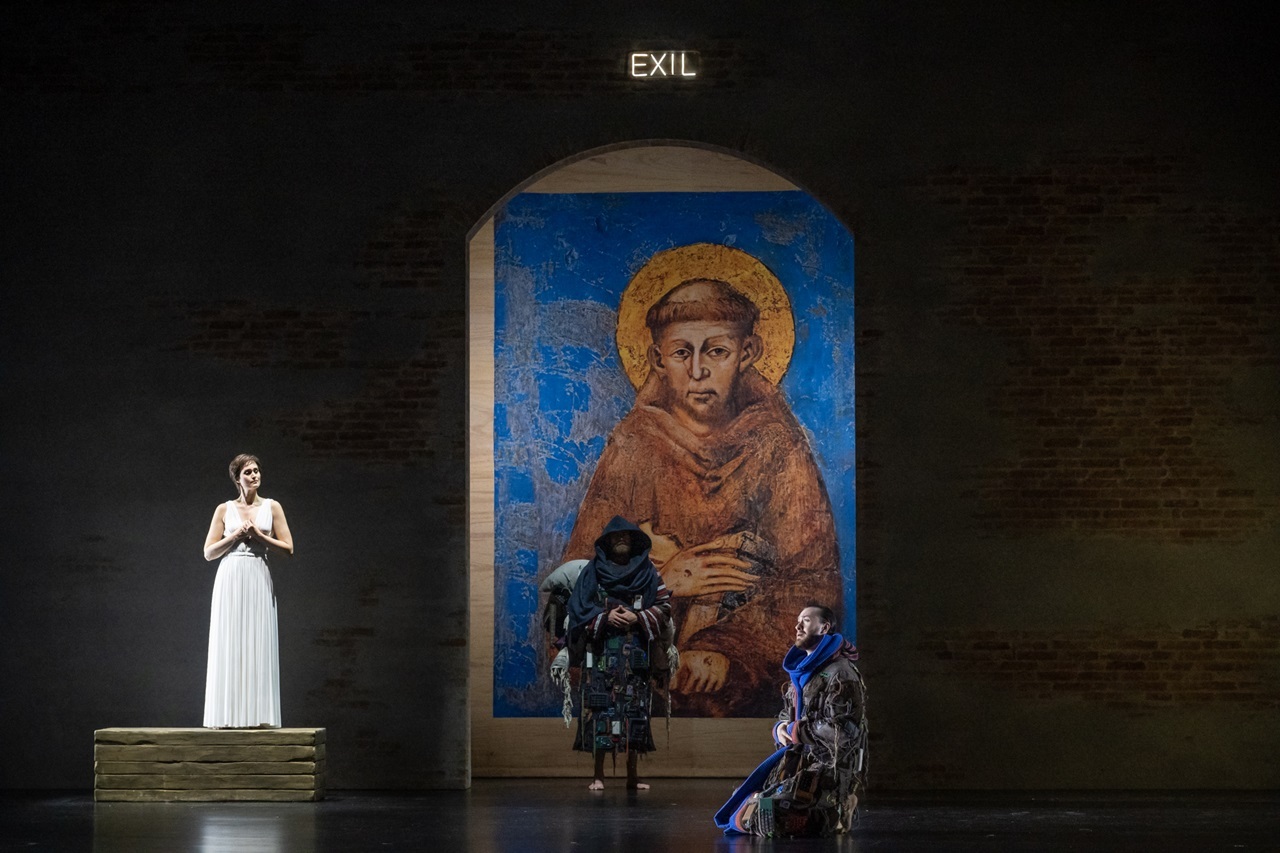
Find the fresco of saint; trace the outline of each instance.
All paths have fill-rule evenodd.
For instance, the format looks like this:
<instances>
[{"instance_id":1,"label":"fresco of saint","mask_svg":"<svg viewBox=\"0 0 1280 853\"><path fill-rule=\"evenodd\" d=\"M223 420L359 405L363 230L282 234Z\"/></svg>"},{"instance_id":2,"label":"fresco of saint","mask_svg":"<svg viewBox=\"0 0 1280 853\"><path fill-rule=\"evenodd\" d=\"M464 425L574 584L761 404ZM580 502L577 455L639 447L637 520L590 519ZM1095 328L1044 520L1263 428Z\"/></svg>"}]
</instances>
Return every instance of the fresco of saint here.
<instances>
[{"instance_id":1,"label":"fresco of saint","mask_svg":"<svg viewBox=\"0 0 1280 853\"><path fill-rule=\"evenodd\" d=\"M512 198L494 218L494 615L493 716L554 716L564 701L553 681L540 585L562 562L590 558L593 538L614 514L630 518L652 539L652 558L671 589L683 669L675 674L672 714L677 717L772 717L777 709L776 661L787 651L774 630L812 600L834 601L850 637L856 633L856 484L852 235L821 203L802 191L527 193Z\"/></svg>"},{"instance_id":2,"label":"fresco of saint","mask_svg":"<svg viewBox=\"0 0 1280 853\"><path fill-rule=\"evenodd\" d=\"M637 392L634 408L616 425L595 468L562 559L589 558L600 527L616 514L630 518L653 539L652 558L672 594L682 666L673 686L675 710L682 715L751 717L772 715L777 706L776 663L787 643L776 644L777 627L812 600L843 601L836 528L828 495L805 434L776 385L787 366L794 343L794 324L787 295L774 275L752 255L723 245L695 244L657 253L633 278L622 298L617 333L620 358Z\"/></svg>"}]
</instances>

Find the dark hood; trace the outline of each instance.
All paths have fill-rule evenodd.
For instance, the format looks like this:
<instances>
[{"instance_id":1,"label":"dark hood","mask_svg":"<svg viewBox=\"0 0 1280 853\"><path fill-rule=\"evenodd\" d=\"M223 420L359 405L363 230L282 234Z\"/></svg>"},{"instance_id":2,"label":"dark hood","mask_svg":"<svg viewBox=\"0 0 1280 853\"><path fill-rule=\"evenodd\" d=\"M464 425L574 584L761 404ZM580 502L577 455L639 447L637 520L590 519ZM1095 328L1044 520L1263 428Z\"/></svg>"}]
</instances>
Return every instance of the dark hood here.
<instances>
[{"instance_id":1,"label":"dark hood","mask_svg":"<svg viewBox=\"0 0 1280 853\"><path fill-rule=\"evenodd\" d=\"M569 602L569 618L571 634L598 616L604 609L596 590L602 590L607 597L630 607L634 607L638 598L641 610L650 607L656 600L660 579L649 557L651 539L634 524L620 516L615 516L606 526L595 544L595 558L582 569ZM633 553L628 563L621 565L611 562L605 550L605 537L620 531L631 533Z\"/></svg>"},{"instance_id":2,"label":"dark hood","mask_svg":"<svg viewBox=\"0 0 1280 853\"><path fill-rule=\"evenodd\" d=\"M608 560L608 555L605 551L605 541L611 534L624 531L631 534L632 563L638 558L647 558L652 544L650 538L637 526L621 516L614 516L605 527L601 534L595 541L595 551L597 559Z\"/></svg>"}]
</instances>

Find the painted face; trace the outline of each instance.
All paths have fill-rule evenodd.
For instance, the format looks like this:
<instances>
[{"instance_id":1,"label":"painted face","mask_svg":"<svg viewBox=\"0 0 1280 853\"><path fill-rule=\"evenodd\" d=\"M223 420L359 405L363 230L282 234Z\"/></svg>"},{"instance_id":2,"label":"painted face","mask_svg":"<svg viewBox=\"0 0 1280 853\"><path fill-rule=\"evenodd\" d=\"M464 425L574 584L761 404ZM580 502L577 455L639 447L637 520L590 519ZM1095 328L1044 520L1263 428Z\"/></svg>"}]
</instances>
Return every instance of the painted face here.
<instances>
[{"instance_id":1,"label":"painted face","mask_svg":"<svg viewBox=\"0 0 1280 853\"><path fill-rule=\"evenodd\" d=\"M255 491L259 488L261 481L261 473L258 464L254 462L248 462L240 471L238 481L242 490L247 491Z\"/></svg>"},{"instance_id":2,"label":"painted face","mask_svg":"<svg viewBox=\"0 0 1280 853\"><path fill-rule=\"evenodd\" d=\"M754 336L743 336L740 329L732 325L713 321L685 321L672 323L662 330L661 337L651 349L651 363L664 377L671 391L678 415L687 422L708 426L724 423L736 414L734 394L739 375L758 359L759 339Z\"/></svg>"},{"instance_id":3,"label":"painted face","mask_svg":"<svg viewBox=\"0 0 1280 853\"><path fill-rule=\"evenodd\" d=\"M799 614L795 628L795 646L807 652L812 651L830 630L830 624L822 620L819 609L815 607L806 607Z\"/></svg>"}]
</instances>

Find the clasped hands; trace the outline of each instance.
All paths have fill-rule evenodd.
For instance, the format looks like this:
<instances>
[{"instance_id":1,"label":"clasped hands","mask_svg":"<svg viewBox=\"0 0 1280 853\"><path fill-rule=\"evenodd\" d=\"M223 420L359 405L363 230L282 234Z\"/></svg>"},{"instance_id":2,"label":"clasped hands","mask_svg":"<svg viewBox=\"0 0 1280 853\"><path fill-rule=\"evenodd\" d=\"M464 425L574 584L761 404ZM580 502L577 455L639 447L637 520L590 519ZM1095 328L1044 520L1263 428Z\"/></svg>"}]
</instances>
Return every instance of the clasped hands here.
<instances>
[{"instance_id":1,"label":"clasped hands","mask_svg":"<svg viewBox=\"0 0 1280 853\"><path fill-rule=\"evenodd\" d=\"M625 628L633 625L638 622L638 616L634 611L622 605L617 605L608 612L607 618L610 625L616 628Z\"/></svg>"},{"instance_id":2,"label":"clasped hands","mask_svg":"<svg viewBox=\"0 0 1280 853\"><path fill-rule=\"evenodd\" d=\"M713 692L723 687L728 672L729 662L725 656L714 652L697 652L682 659L680 669L674 680L673 688L690 692ZM620 604L608 611L607 617L609 624L617 628L625 628L638 623L638 615L633 611Z\"/></svg>"},{"instance_id":3,"label":"clasped hands","mask_svg":"<svg viewBox=\"0 0 1280 853\"><path fill-rule=\"evenodd\" d=\"M260 539L265 535L250 521L246 520L241 525L236 531L235 536L236 541Z\"/></svg>"}]
</instances>

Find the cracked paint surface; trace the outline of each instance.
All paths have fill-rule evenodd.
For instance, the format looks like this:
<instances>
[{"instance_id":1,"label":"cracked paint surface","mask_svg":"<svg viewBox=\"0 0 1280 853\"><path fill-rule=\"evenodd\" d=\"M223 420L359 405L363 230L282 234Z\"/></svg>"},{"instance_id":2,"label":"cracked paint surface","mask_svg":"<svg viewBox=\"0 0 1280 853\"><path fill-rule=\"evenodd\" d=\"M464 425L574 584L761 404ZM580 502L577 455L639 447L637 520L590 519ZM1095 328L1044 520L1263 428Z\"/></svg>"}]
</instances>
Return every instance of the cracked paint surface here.
<instances>
[{"instance_id":1,"label":"cracked paint surface","mask_svg":"<svg viewBox=\"0 0 1280 853\"><path fill-rule=\"evenodd\" d=\"M618 360L615 338L619 299L631 278L656 252L693 243L712 243L740 249L760 260L778 277L791 300L797 349L779 387L807 434L835 512L845 589L846 635L855 636L854 551L855 530L853 240L843 225L807 193L795 191L726 193L525 194L512 199L496 219L495 256L495 716L555 716L562 700L549 684L537 582L559 563L583 496L610 431L630 411L636 396Z\"/></svg>"}]
</instances>

